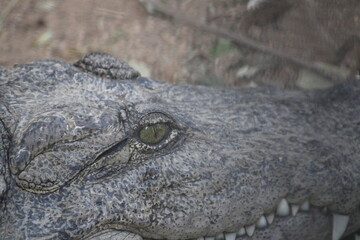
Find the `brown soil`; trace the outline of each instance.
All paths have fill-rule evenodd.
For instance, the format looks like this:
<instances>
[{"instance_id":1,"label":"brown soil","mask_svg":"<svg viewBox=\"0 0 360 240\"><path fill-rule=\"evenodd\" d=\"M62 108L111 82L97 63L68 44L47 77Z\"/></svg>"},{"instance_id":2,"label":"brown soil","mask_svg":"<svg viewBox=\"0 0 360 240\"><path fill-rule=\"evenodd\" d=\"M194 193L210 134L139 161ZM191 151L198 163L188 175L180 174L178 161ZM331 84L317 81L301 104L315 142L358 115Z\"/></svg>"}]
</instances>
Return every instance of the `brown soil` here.
<instances>
[{"instance_id":1,"label":"brown soil","mask_svg":"<svg viewBox=\"0 0 360 240\"><path fill-rule=\"evenodd\" d=\"M296 82L302 68L291 64L286 60L253 50L244 45L232 43L216 35L200 31L193 27L184 25L158 13L150 14L138 0L26 0L22 1L10 0L0 0L0 64L7 66L42 58L53 58L74 62L89 51L106 52L130 62L135 68L139 68L142 73L156 79L173 82L186 82L210 85L251 85L270 83L288 87L296 87ZM267 45L298 57L342 67L350 71L349 76L354 75L359 68L357 45L360 29L360 1L356 0L268 0L253 10L246 10L247 0L184 0L180 1L168 0L166 5L184 13L196 20L220 27L238 33L242 33Z\"/></svg>"}]
</instances>

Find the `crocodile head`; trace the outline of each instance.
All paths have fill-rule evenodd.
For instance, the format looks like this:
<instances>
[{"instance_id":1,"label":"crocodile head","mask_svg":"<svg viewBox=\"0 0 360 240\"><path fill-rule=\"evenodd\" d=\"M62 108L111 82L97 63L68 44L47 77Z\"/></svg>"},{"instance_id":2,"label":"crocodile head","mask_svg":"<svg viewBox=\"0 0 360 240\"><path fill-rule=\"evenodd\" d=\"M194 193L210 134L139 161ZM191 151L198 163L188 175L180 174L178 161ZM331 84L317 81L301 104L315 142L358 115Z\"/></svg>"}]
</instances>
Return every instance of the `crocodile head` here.
<instances>
[{"instance_id":1,"label":"crocodile head","mask_svg":"<svg viewBox=\"0 0 360 240\"><path fill-rule=\"evenodd\" d=\"M259 240L274 239L337 240L360 229L360 121L358 115L360 111L360 83L355 81L324 91L301 92L269 88L247 89L224 89L163 83L141 77L123 62L104 54L91 54L74 65L52 60L44 60L16 66L12 69L0 68L0 179L0 235L5 239L229 239Z\"/></svg>"}]
</instances>

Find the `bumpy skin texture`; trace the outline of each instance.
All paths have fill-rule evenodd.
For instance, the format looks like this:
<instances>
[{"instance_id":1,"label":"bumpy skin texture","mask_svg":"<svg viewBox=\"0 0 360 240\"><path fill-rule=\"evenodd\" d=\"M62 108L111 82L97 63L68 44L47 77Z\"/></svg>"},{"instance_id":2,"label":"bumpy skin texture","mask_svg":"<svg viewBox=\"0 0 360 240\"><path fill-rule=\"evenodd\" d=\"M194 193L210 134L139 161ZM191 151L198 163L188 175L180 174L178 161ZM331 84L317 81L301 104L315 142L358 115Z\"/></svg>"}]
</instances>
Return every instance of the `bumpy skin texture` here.
<instances>
[{"instance_id":1,"label":"bumpy skin texture","mask_svg":"<svg viewBox=\"0 0 360 240\"><path fill-rule=\"evenodd\" d=\"M87 55L82 59L73 64L75 66L86 72L90 72L92 74L103 78L114 79L132 79L136 78L140 76L139 72L130 67L127 63L120 60L110 55L103 53L92 53Z\"/></svg>"},{"instance_id":2,"label":"bumpy skin texture","mask_svg":"<svg viewBox=\"0 0 360 240\"><path fill-rule=\"evenodd\" d=\"M117 74L122 68L113 71L93 70L91 60L84 65L80 61L74 66L60 61L42 60L8 69L0 68L0 130L2 137L0 152L0 176L8 184L2 187L0 233L1 239L80 239L91 238L101 231L112 230L121 237L114 239L194 239L204 236L214 236L223 232L232 232L257 221L261 215L273 212L280 200L285 197L290 203L301 203L308 199L313 206L310 212L301 212L295 217L276 218L272 225L262 230L257 230L253 236L238 238L259 240L274 239L312 240L331 239L331 212L350 215L347 235L360 228L360 118L360 82L353 81L326 91L305 92L281 90L273 88L243 89L220 89L163 83L137 76L131 68L129 74ZM139 135L143 128L158 123L165 124L169 130L158 144L146 144ZM103 69L117 68L121 62L107 55L95 54L89 58ZM326 214L320 209L325 206L329 209ZM106 239L106 234L95 239Z\"/></svg>"}]
</instances>

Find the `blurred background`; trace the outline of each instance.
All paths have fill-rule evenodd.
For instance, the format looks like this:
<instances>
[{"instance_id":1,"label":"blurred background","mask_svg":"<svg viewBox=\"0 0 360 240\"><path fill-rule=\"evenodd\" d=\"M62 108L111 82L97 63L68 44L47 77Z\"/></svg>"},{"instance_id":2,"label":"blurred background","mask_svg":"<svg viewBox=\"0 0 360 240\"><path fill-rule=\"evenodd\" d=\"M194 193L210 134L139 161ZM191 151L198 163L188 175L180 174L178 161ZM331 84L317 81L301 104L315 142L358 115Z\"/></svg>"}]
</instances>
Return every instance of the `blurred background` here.
<instances>
[{"instance_id":1,"label":"blurred background","mask_svg":"<svg viewBox=\"0 0 360 240\"><path fill-rule=\"evenodd\" d=\"M270 84L288 88L324 88L357 76L360 68L360 0L354 0L169 0L165 1L135 0L0 0L0 64L9 67L18 63L23 63L36 59L51 58L74 62L90 51L106 52L127 61L144 76L175 83L184 83L252 87L265 84ZM261 45L322 69L325 73L336 76L333 80L313 71L308 67L294 63L288 58L260 50L240 41L243 36ZM223 34L209 31L194 23L198 23L235 35L236 41ZM168 9L178 14L175 18L163 9Z\"/></svg>"}]
</instances>

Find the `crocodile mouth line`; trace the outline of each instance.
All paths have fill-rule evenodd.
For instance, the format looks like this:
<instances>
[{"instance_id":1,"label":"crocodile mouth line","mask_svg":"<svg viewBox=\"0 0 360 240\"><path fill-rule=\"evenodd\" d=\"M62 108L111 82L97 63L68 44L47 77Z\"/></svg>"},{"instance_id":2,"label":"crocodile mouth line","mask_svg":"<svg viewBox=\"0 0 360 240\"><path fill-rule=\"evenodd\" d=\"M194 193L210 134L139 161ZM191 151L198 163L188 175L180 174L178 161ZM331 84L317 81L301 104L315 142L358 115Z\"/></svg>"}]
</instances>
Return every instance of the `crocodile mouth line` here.
<instances>
[{"instance_id":1,"label":"crocodile mouth line","mask_svg":"<svg viewBox=\"0 0 360 240\"><path fill-rule=\"evenodd\" d=\"M252 237L257 229L264 229L273 223L276 216L279 217L284 217L291 216L295 217L300 211L305 212L309 212L310 208L315 207L307 200L299 204L289 204L287 200L284 197L278 204L275 210L271 213L262 215L255 223L248 225L240 227L238 231L229 233L225 232L221 233L216 236L204 237L197 238L197 240L232 240L241 239L246 236ZM349 216L335 213L332 213L333 221L332 236L332 240L338 240L342 237L346 230L349 222ZM321 207L323 213L329 213L327 207Z\"/></svg>"},{"instance_id":2,"label":"crocodile mouth line","mask_svg":"<svg viewBox=\"0 0 360 240\"><path fill-rule=\"evenodd\" d=\"M290 204L284 197L278 204L276 208L272 213L268 214L263 214L257 221L252 224L243 226L238 229L238 231L232 232L224 232L220 233L215 236L206 236L194 238L188 240L240 240L244 238L248 239L248 238L253 236L257 230L261 230L267 228L274 222L275 218L279 217L279 219L286 217L295 217L300 211L305 213L309 212L311 208L317 208L321 212L325 214L332 214L332 220L333 224L332 229L332 240L339 240L344 234L347 228L349 221L349 217L350 216L336 213L332 213L327 207L320 207L311 205L308 199L300 204ZM128 232L124 232L121 230L108 229L103 231L89 237L85 240L101 240L105 239L122 240L126 239L133 240L140 240L144 239L149 240L153 240L155 239L144 238L134 233ZM107 237L111 236L111 238Z\"/></svg>"}]
</instances>

